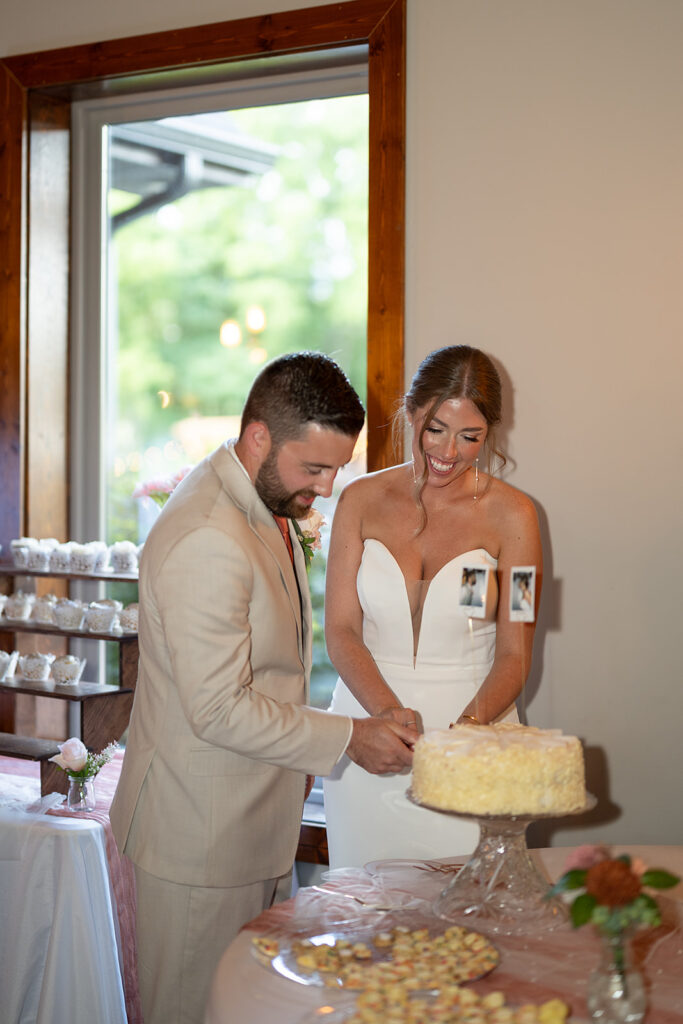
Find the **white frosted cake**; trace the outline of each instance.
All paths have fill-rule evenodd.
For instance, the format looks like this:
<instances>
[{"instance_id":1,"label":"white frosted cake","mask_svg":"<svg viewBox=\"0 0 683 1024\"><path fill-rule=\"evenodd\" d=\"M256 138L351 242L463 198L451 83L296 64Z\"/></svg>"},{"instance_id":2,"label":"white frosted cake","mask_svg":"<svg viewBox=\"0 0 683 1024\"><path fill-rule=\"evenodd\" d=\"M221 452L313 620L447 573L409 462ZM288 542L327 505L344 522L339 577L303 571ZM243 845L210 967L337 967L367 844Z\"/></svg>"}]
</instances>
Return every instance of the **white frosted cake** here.
<instances>
[{"instance_id":1,"label":"white frosted cake","mask_svg":"<svg viewBox=\"0 0 683 1024\"><path fill-rule=\"evenodd\" d=\"M448 730L427 732L415 745L412 775L412 794L420 802L440 809L472 814L563 814L581 809L586 803L583 749L578 737L563 735L560 729L545 730L509 723L485 726L459 725Z\"/></svg>"}]
</instances>

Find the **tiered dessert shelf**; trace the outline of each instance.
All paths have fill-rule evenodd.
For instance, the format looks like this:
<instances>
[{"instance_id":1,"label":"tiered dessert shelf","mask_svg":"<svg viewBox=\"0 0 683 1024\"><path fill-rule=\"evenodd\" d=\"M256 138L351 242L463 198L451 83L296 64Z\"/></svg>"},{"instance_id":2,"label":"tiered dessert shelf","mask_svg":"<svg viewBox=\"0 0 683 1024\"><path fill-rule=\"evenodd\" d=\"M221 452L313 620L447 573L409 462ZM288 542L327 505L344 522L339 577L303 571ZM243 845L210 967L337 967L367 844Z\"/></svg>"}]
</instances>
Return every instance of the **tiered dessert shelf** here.
<instances>
[{"instance_id":1,"label":"tiered dessert shelf","mask_svg":"<svg viewBox=\"0 0 683 1024\"><path fill-rule=\"evenodd\" d=\"M132 706L138 665L138 639L136 633L94 632L87 630L68 630L27 620L8 620L3 617L0 621L0 633L50 635L71 639L81 638L118 644L119 651L118 686L83 681L69 687L20 679L0 683L0 693L20 693L80 703L80 738L89 749L99 751L109 743L120 739L128 725ZM41 766L41 794L58 790L66 793L67 776L47 759L59 750L55 742L0 732L0 754L38 761ZM30 570L0 563L0 577L38 577L76 581L137 582L137 573L118 573L110 571L84 574L80 573Z\"/></svg>"}]
</instances>

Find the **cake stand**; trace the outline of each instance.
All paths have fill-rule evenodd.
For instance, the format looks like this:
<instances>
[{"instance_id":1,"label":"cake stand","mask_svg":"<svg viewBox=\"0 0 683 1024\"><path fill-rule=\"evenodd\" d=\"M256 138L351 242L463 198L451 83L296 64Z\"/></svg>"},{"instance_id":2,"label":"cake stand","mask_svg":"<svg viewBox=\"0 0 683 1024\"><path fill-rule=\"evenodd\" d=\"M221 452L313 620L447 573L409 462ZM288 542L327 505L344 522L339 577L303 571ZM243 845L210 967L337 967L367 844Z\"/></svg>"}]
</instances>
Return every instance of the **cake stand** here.
<instances>
[{"instance_id":1,"label":"cake stand","mask_svg":"<svg viewBox=\"0 0 683 1024\"><path fill-rule=\"evenodd\" d=\"M407 796L415 804L437 812L476 822L480 828L480 838L474 853L441 893L434 903L434 911L440 917L454 921L467 921L469 927L475 925L484 931L510 935L552 930L567 921L567 912L562 901L556 897L546 898L551 884L539 871L530 857L526 841L526 831L530 822L565 816L556 814L512 815L476 815L444 810L417 800L409 790ZM594 796L586 793L586 804L570 814L577 815L591 810L597 802Z\"/></svg>"}]
</instances>

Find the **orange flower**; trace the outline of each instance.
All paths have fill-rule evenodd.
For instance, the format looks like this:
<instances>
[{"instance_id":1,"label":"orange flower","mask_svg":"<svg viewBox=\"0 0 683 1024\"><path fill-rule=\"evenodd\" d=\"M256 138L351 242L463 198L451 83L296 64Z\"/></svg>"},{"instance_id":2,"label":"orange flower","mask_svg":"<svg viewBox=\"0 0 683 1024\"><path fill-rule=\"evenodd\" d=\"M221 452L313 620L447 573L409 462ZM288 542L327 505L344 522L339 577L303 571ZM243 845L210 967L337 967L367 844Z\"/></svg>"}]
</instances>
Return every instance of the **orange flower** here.
<instances>
[{"instance_id":1,"label":"orange flower","mask_svg":"<svg viewBox=\"0 0 683 1024\"><path fill-rule=\"evenodd\" d=\"M600 904L612 907L626 906L641 893L641 885L639 877L633 872L629 864L621 860L607 859L594 865L588 869L586 877L586 889Z\"/></svg>"}]
</instances>

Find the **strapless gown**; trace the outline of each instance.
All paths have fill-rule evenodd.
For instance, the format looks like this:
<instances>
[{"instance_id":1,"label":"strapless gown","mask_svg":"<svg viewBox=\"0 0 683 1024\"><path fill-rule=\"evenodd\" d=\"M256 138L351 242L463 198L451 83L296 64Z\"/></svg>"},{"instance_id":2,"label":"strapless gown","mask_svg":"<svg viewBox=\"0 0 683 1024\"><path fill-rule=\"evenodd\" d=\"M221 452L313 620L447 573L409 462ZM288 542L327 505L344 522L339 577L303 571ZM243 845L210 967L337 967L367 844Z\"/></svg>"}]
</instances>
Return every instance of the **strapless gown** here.
<instances>
[{"instance_id":1,"label":"strapless gown","mask_svg":"<svg viewBox=\"0 0 683 1024\"><path fill-rule=\"evenodd\" d=\"M429 584L424 599L416 654L410 603L404 575L390 551L379 540L367 539L357 577L357 590L363 613L363 638L385 680L403 704L420 712L425 729L447 729L473 697L489 671L494 657L498 590L495 570L490 573L484 618L468 618L458 606L463 567L470 565L496 567L498 562L484 548L465 552L444 565ZM410 782L410 772L391 775L370 775L344 755L329 777L323 780L330 867L359 866L376 859L399 858L421 859L471 854L478 840L478 826L473 822L414 806L404 794ZM368 715L339 678L333 695L331 710L358 718ZM516 721L514 706L504 718Z\"/></svg>"}]
</instances>

